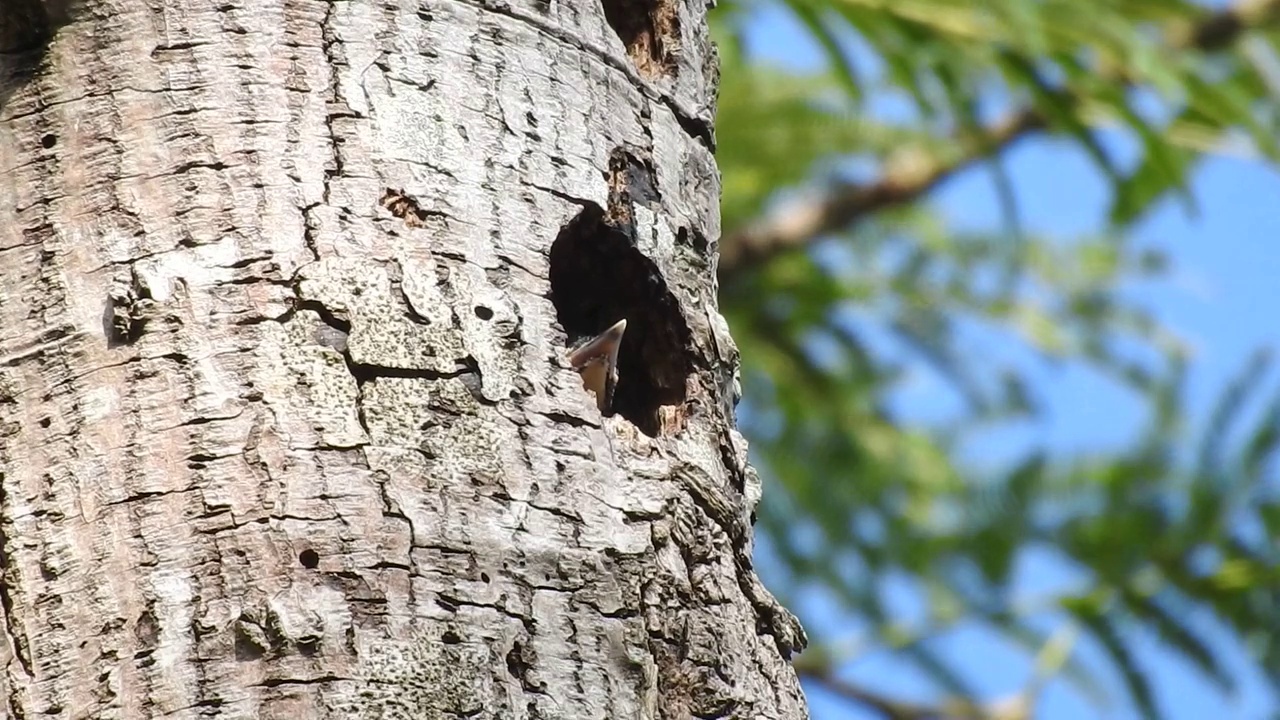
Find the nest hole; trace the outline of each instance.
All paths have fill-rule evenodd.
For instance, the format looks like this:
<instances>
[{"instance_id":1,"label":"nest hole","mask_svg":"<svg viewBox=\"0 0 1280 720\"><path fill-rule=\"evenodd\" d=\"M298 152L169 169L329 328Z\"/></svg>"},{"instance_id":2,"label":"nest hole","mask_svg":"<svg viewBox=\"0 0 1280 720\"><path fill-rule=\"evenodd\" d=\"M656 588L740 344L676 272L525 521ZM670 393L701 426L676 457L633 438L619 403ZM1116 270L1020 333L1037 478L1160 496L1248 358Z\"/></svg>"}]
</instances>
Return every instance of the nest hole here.
<instances>
[{"instance_id":1,"label":"nest hole","mask_svg":"<svg viewBox=\"0 0 1280 720\"><path fill-rule=\"evenodd\" d=\"M604 0L603 5L606 20L621 40L631 61L643 75L652 78L672 74L677 66L674 51L679 35L679 18L678 5L672 0Z\"/></svg>"},{"instance_id":2,"label":"nest hole","mask_svg":"<svg viewBox=\"0 0 1280 720\"><path fill-rule=\"evenodd\" d=\"M624 417L650 438L676 430L663 420L663 407L684 405L686 398L686 381L690 373L690 331L657 265L635 247L626 233L605 222L603 209L591 204L563 228L551 248L550 263L551 296L560 323L565 329L570 347L591 338L625 317L627 325L618 354L618 379L610 412Z\"/></svg>"}]
</instances>

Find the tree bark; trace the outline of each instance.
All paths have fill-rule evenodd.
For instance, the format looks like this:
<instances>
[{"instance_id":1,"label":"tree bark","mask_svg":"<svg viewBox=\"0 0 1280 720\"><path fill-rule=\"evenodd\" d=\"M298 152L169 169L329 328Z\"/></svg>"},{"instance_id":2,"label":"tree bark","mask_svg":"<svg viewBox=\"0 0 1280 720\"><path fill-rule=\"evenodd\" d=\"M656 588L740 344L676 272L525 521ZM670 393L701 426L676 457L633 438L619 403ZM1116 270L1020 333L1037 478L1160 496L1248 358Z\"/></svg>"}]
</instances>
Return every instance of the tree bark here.
<instances>
[{"instance_id":1,"label":"tree bark","mask_svg":"<svg viewBox=\"0 0 1280 720\"><path fill-rule=\"evenodd\" d=\"M716 306L715 265L719 184L711 147L716 64L698 0L333 1L101 0L57 7L64 14L0 48L0 624L0 708L8 718L806 718L790 655L805 643L798 622L760 586L751 564L751 514L761 490L734 424L736 351ZM604 417L564 358L571 344L626 317L613 415ZM0 26L19 2L0 0Z\"/></svg>"}]
</instances>

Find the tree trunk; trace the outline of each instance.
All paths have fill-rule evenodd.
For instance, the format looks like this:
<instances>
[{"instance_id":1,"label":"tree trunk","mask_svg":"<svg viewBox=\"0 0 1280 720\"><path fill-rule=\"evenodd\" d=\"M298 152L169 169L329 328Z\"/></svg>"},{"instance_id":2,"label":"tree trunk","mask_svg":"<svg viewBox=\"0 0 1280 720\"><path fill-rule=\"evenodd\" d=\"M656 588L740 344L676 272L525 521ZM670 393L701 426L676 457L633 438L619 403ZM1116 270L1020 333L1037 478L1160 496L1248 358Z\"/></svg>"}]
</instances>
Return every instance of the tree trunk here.
<instances>
[{"instance_id":1,"label":"tree trunk","mask_svg":"<svg viewBox=\"0 0 1280 720\"><path fill-rule=\"evenodd\" d=\"M805 718L804 702L788 658L805 640L798 623L762 588L751 566L751 513L760 491L734 423L736 351L717 308L714 264L719 182L710 146L716 64L698 0L510 1L105 0L55 8L60 19L32 22L33 0L0 0L0 530L4 717L78 718ZM626 318L613 411L605 417L564 358L571 345Z\"/></svg>"}]
</instances>

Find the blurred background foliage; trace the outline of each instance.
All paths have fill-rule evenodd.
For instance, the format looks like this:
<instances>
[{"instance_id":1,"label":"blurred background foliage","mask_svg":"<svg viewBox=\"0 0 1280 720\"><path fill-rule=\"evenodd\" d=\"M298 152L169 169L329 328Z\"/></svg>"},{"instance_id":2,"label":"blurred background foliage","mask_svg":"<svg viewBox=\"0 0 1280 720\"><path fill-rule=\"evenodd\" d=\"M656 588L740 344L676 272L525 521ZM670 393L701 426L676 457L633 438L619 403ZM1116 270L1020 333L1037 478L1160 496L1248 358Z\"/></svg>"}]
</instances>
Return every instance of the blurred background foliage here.
<instances>
[{"instance_id":1,"label":"blurred background foliage","mask_svg":"<svg viewBox=\"0 0 1280 720\"><path fill-rule=\"evenodd\" d=\"M1168 274L1167 258L1131 243L1127 231L1157 202L1171 197L1196 212L1187 176L1206 155L1233 151L1279 162L1280 0L1247 0L1228 5L1164 0L722 0L711 16L723 64L716 151L724 179L721 302L742 351L744 396L739 415L767 487L757 523L768 583L791 607L803 592L821 592L850 623L803 616L812 646L796 662L807 688L822 688L849 703L851 718L1021 718L1044 714L1037 695L1047 682L1066 681L1106 715L1117 699L1103 688L1123 687L1123 703L1144 718L1163 717L1150 675L1136 659L1135 632L1153 636L1229 698L1238 680L1195 615L1211 617L1274 690L1280 690L1280 506L1274 457L1280 437L1280 400L1263 381L1271 361L1265 351L1241 360L1238 378L1221 390L1207 421L1189 419L1184 381L1193 354L1124 290ZM1041 414L1036 369L997 350L1014 344L1037 364L1087 366L1142 403L1145 421L1117 447L1080 456L1032 443L997 461L975 462L965 448L974 438ZM1089 237L1045 237L1024 228L1002 158L1015 142L1032 135L1057 137L1083 152L1109 182L1110 218ZM980 697L972 688L974 665L938 651L937 640L961 624L976 624L1021 649L1030 679L1004 697ZM929 201L931 191L954 174L977 167L989 172L1003 207L1003 224L984 232L949 227ZM768 13L786 13L824 54L823 66L810 72L774 65L753 54L745 29ZM933 689L908 698L860 683L848 669L879 653L911 663ZM895 410L894 397L921 367L945 380L957 409L940 418L916 418ZM1059 565L1074 581L1030 604L1016 591L1016 568L1031 555ZM1139 151L1122 163L1098 138L1102 132L1127 136ZM1106 662L1083 662L1083 644L1091 645Z\"/></svg>"}]
</instances>

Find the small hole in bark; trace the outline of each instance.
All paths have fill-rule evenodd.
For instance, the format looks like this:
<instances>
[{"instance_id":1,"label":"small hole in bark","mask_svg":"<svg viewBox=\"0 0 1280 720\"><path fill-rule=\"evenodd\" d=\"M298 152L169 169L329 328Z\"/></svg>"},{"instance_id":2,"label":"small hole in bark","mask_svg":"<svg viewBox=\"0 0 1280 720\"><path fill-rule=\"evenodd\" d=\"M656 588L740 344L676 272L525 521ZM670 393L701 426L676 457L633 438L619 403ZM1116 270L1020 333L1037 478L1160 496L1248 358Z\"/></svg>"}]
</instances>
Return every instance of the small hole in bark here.
<instances>
[{"instance_id":1,"label":"small hole in bark","mask_svg":"<svg viewBox=\"0 0 1280 720\"><path fill-rule=\"evenodd\" d=\"M57 143L57 137L53 134L45 134L40 141L43 148L50 149L54 147Z\"/></svg>"},{"instance_id":2,"label":"small hole in bark","mask_svg":"<svg viewBox=\"0 0 1280 720\"><path fill-rule=\"evenodd\" d=\"M565 328L571 346L592 338L623 318L627 321L618 356L618 379L609 413L619 413L648 436L678 432L680 423L662 423L661 408L685 404L685 383L690 371L690 332L658 266L635 247L628 233L607 222L602 209L592 204L563 228L550 252L550 278L552 298L560 324Z\"/></svg>"},{"instance_id":3,"label":"small hole in bark","mask_svg":"<svg viewBox=\"0 0 1280 720\"><path fill-rule=\"evenodd\" d=\"M46 428L50 427L51 423L51 418L47 417L39 419L38 423L41 428Z\"/></svg>"},{"instance_id":4,"label":"small hole in bark","mask_svg":"<svg viewBox=\"0 0 1280 720\"><path fill-rule=\"evenodd\" d=\"M454 630L446 630L442 635L441 639L444 644L457 644L461 643L461 638Z\"/></svg>"},{"instance_id":5,"label":"small hole in bark","mask_svg":"<svg viewBox=\"0 0 1280 720\"><path fill-rule=\"evenodd\" d=\"M492 319L494 313L492 309L482 306L474 306L474 314L480 319L486 321Z\"/></svg>"},{"instance_id":6,"label":"small hole in bark","mask_svg":"<svg viewBox=\"0 0 1280 720\"><path fill-rule=\"evenodd\" d=\"M306 569L315 569L319 563L319 555L314 549L304 549L299 555L299 561Z\"/></svg>"},{"instance_id":7,"label":"small hole in bark","mask_svg":"<svg viewBox=\"0 0 1280 720\"><path fill-rule=\"evenodd\" d=\"M515 641L506 656L506 663L509 674L514 678L524 680L526 674L530 668L529 664L524 655L524 647L519 641Z\"/></svg>"},{"instance_id":8,"label":"small hole in bark","mask_svg":"<svg viewBox=\"0 0 1280 720\"><path fill-rule=\"evenodd\" d=\"M679 38L679 21L678 4L672 0L604 0L603 7L607 21L625 46L628 55L638 70L649 78L670 74L675 70L676 64L674 52Z\"/></svg>"},{"instance_id":9,"label":"small hole in bark","mask_svg":"<svg viewBox=\"0 0 1280 720\"><path fill-rule=\"evenodd\" d=\"M482 572L481 574L481 578L483 582L488 583L491 581L490 576L486 573Z\"/></svg>"},{"instance_id":10,"label":"small hole in bark","mask_svg":"<svg viewBox=\"0 0 1280 720\"><path fill-rule=\"evenodd\" d=\"M634 224L634 206L638 204L654 209L659 206L661 199L654 168L646 153L634 152L626 147L616 147L610 155L608 168L604 175L609 191L607 222L624 229Z\"/></svg>"}]
</instances>

